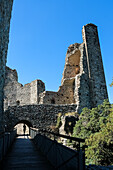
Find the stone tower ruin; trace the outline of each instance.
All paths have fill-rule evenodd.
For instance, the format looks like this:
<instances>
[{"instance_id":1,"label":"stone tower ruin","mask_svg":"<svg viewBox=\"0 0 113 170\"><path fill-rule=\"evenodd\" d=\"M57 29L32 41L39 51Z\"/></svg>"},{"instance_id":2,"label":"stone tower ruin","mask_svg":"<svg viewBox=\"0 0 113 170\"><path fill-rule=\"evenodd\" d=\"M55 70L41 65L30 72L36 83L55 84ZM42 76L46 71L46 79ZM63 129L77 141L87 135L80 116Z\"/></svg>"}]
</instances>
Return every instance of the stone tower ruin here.
<instances>
[{"instance_id":1,"label":"stone tower ruin","mask_svg":"<svg viewBox=\"0 0 113 170\"><path fill-rule=\"evenodd\" d=\"M45 84L40 80L36 80L23 86L22 84L18 83L18 76L16 71L6 67L6 77L4 90L5 96L4 100L5 102L5 110L10 106L20 105L20 106L24 105L53 104L62 105L66 105L75 104L75 111L79 113L81 112L82 108L86 107L91 108L95 107L100 104L102 104L103 100L108 98L105 78L103 66L101 53L98 35L97 26L93 24L88 24L83 26L82 33L83 39L83 43L80 44L76 43L69 46L67 51L65 63L61 85L57 92L49 91L45 91Z\"/></svg>"},{"instance_id":2,"label":"stone tower ruin","mask_svg":"<svg viewBox=\"0 0 113 170\"><path fill-rule=\"evenodd\" d=\"M103 66L101 53L98 35L97 26L93 24L88 24L84 26L83 25L82 33L83 39L83 43L81 44L76 43L72 45L70 45L67 51L66 57L66 61L62 80L62 84L64 84L66 80L70 82L70 84L73 84L73 97L74 103L78 104L77 105L77 111L80 112L82 108L86 107L91 108L95 107L100 104L102 104L103 100L108 98L108 97L105 78Z\"/></svg>"}]
</instances>

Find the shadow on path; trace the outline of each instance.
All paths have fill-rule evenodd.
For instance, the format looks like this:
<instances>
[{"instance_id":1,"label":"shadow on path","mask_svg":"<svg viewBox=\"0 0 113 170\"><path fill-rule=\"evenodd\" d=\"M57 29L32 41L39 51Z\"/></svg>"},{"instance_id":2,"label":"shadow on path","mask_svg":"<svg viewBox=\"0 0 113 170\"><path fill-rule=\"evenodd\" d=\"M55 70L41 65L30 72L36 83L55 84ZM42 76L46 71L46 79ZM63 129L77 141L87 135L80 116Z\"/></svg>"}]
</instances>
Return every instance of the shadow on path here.
<instances>
[{"instance_id":1,"label":"shadow on path","mask_svg":"<svg viewBox=\"0 0 113 170\"><path fill-rule=\"evenodd\" d=\"M18 137L17 137L9 153L7 154L2 163L2 168L0 168L2 170L34 170L52 170L54 169L51 165L41 153L37 149L33 143L28 137L29 136L20 136Z\"/></svg>"}]
</instances>

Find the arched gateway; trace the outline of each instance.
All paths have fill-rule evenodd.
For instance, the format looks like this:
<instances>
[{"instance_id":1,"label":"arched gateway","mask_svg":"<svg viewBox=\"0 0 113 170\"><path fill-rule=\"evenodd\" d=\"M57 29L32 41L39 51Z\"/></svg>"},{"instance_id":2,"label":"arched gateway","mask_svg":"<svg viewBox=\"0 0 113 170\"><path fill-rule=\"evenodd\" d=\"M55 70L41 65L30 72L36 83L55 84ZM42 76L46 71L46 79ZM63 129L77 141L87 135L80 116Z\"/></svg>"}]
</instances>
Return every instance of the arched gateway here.
<instances>
[{"instance_id":1,"label":"arched gateway","mask_svg":"<svg viewBox=\"0 0 113 170\"><path fill-rule=\"evenodd\" d=\"M21 120L15 124L14 127L19 124L21 123L25 124L29 127L33 127L32 123L30 121L26 120Z\"/></svg>"},{"instance_id":2,"label":"arched gateway","mask_svg":"<svg viewBox=\"0 0 113 170\"><path fill-rule=\"evenodd\" d=\"M21 120L15 124L14 128L18 129L17 130L17 135L29 135L30 131L30 127L33 127L31 122L27 120Z\"/></svg>"}]
</instances>

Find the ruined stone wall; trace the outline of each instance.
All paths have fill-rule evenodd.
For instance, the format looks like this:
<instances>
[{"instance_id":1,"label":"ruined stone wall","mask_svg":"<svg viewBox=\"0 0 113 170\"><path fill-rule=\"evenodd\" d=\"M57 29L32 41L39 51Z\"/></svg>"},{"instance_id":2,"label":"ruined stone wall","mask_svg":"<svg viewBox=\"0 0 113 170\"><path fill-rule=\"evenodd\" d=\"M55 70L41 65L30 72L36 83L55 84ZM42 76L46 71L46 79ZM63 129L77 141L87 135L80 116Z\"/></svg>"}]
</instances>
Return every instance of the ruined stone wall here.
<instances>
[{"instance_id":1,"label":"ruined stone wall","mask_svg":"<svg viewBox=\"0 0 113 170\"><path fill-rule=\"evenodd\" d=\"M85 26L83 26L83 43L81 44L76 43L69 46L67 51L66 58L62 81L62 85L60 86L65 86L65 81L69 80L72 84L71 80L74 79L73 83L74 93L74 94L68 92L68 94L69 98L73 97L73 103L77 103L77 111L80 113L82 110L82 108L86 107L90 108L95 107L100 104L102 104L103 100L108 98L107 90L106 85L104 72L100 47L98 35L97 26L96 26L92 24L88 24Z\"/></svg>"},{"instance_id":2,"label":"ruined stone wall","mask_svg":"<svg viewBox=\"0 0 113 170\"><path fill-rule=\"evenodd\" d=\"M92 108L91 107L90 100L89 85L89 81L88 70L87 61L85 47L84 43L82 43L79 48L80 52L81 52L80 63L80 70L79 74L76 75L75 80L75 87L74 96L77 106L77 112L80 113L84 107Z\"/></svg>"},{"instance_id":3,"label":"ruined stone wall","mask_svg":"<svg viewBox=\"0 0 113 170\"><path fill-rule=\"evenodd\" d=\"M74 99L73 97L74 93L73 88L73 80L69 81L68 81L69 80L65 81L65 85L59 87L59 88L58 92L46 91L44 91L44 92L40 94L40 102L38 103L43 104L69 104L74 103Z\"/></svg>"},{"instance_id":4,"label":"ruined stone wall","mask_svg":"<svg viewBox=\"0 0 113 170\"><path fill-rule=\"evenodd\" d=\"M40 100L39 104L55 104L59 101L56 99L58 99L57 95L59 94L56 92L48 91L44 91L44 92L40 94Z\"/></svg>"},{"instance_id":5,"label":"ruined stone wall","mask_svg":"<svg viewBox=\"0 0 113 170\"><path fill-rule=\"evenodd\" d=\"M8 77L9 82L6 85L5 90L8 92L5 92L5 97L7 101L5 99L5 104L10 106L17 105L21 105L44 104L75 104L77 105L76 110L79 114L81 112L84 107L86 107L90 108L95 107L99 104L102 104L103 100L107 98L108 98L106 85L104 73L102 60L99 42L98 35L97 27L95 25L91 24L87 24L87 25L83 27L82 33L83 37L83 43L80 44L76 43L69 46L67 52L66 56L64 69L63 74L61 85L58 90L57 92L47 91L45 91L45 84L40 80L36 80L24 85L20 84L17 79L12 78L16 76L14 75L10 75L16 72L14 71L9 70L10 74L8 72L9 78Z\"/></svg>"},{"instance_id":6,"label":"ruined stone wall","mask_svg":"<svg viewBox=\"0 0 113 170\"><path fill-rule=\"evenodd\" d=\"M17 87L17 84L16 86L18 79L18 78L16 70L13 70L8 67L6 67L5 78L4 94L4 108L5 110L8 106L12 106L16 104Z\"/></svg>"},{"instance_id":7,"label":"ruined stone wall","mask_svg":"<svg viewBox=\"0 0 113 170\"><path fill-rule=\"evenodd\" d=\"M74 78L78 73L79 75L80 69L80 61L81 53L79 49L80 44L76 43L75 44L71 44L68 48L66 56L65 66L64 68L62 80L62 86L66 78L67 79Z\"/></svg>"},{"instance_id":8,"label":"ruined stone wall","mask_svg":"<svg viewBox=\"0 0 113 170\"><path fill-rule=\"evenodd\" d=\"M18 89L17 90L17 96L16 100L18 105L23 105L30 104L31 91L31 87L29 82L28 84L26 84L23 86L21 86L17 85Z\"/></svg>"},{"instance_id":9,"label":"ruined stone wall","mask_svg":"<svg viewBox=\"0 0 113 170\"><path fill-rule=\"evenodd\" d=\"M4 106L5 110L6 110L8 106L22 105L39 104L69 104L74 103L73 97L74 93L73 85L74 79L69 80L65 80L63 85L59 87L59 88L58 92L46 91L45 90L45 84L40 80L36 80L24 85L24 86L18 82L18 76L16 70L13 70L7 67L6 68L6 77L4 91L5 95L4 102Z\"/></svg>"},{"instance_id":10,"label":"ruined stone wall","mask_svg":"<svg viewBox=\"0 0 113 170\"><path fill-rule=\"evenodd\" d=\"M57 119L58 113L61 113L63 116L65 113L72 112L76 112L76 106L75 104L71 105L52 105L43 104L39 105L33 105L17 106L9 107L8 109L5 113L5 116L6 124L9 126L6 128L10 129L14 128L14 126L20 122L24 121L28 121L34 127L41 129L49 129L53 126L56 126Z\"/></svg>"},{"instance_id":11,"label":"ruined stone wall","mask_svg":"<svg viewBox=\"0 0 113 170\"><path fill-rule=\"evenodd\" d=\"M9 35L10 21L12 8L13 2L13 0L0 0L0 132L3 131L3 108L4 94L3 90L5 78L5 70L6 60L8 45L9 39Z\"/></svg>"},{"instance_id":12,"label":"ruined stone wall","mask_svg":"<svg viewBox=\"0 0 113 170\"><path fill-rule=\"evenodd\" d=\"M45 91L45 84L40 80L34 80L36 81L32 81L31 84L31 104L38 104L40 100L39 96L40 94L41 93Z\"/></svg>"},{"instance_id":13,"label":"ruined stone wall","mask_svg":"<svg viewBox=\"0 0 113 170\"><path fill-rule=\"evenodd\" d=\"M8 67L6 67L6 74L4 90L4 107L5 111L8 107L8 106L25 105L34 104L38 104L39 102L39 97L40 93L42 93L45 89L45 85L41 80L37 80L33 81L30 83L24 85L24 86L18 82L18 78L17 71L15 70L13 70Z\"/></svg>"}]
</instances>

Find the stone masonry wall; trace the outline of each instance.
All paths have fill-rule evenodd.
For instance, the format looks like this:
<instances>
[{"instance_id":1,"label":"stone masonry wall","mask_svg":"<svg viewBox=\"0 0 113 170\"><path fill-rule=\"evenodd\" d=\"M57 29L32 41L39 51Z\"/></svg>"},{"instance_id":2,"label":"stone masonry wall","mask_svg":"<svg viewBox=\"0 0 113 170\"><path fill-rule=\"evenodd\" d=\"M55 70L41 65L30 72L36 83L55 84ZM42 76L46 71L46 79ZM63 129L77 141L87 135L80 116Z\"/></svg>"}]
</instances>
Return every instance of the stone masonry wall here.
<instances>
[{"instance_id":1,"label":"stone masonry wall","mask_svg":"<svg viewBox=\"0 0 113 170\"><path fill-rule=\"evenodd\" d=\"M56 125L58 113L61 113L63 116L65 113L72 112L76 112L76 106L75 104L71 105L51 105L42 104L38 105L34 105L18 106L9 107L7 111L6 109L5 116L5 118L8 130L9 129L13 129L15 125L25 120L26 121L28 121L31 126L41 129L50 129L51 127Z\"/></svg>"},{"instance_id":2,"label":"stone masonry wall","mask_svg":"<svg viewBox=\"0 0 113 170\"><path fill-rule=\"evenodd\" d=\"M40 93L44 92L45 90L45 84L40 80L37 81L37 80L33 81L31 83L31 104L35 104L34 103L38 104L40 100L39 97Z\"/></svg>"},{"instance_id":3,"label":"stone masonry wall","mask_svg":"<svg viewBox=\"0 0 113 170\"><path fill-rule=\"evenodd\" d=\"M75 77L78 73L79 75L80 69L80 61L81 53L79 49L80 44L76 43L75 44L71 44L68 48L66 56L66 59L63 73L62 82L62 86L63 84L65 80L65 79L69 79Z\"/></svg>"},{"instance_id":4,"label":"stone masonry wall","mask_svg":"<svg viewBox=\"0 0 113 170\"><path fill-rule=\"evenodd\" d=\"M90 93L91 107L95 107L103 102L103 100L108 98L108 96L107 91L105 78L103 66L101 53L99 41L98 35L97 26L93 24L88 24L85 26L83 26L83 40L85 44L85 47L87 59L88 70L89 76L89 81Z\"/></svg>"},{"instance_id":5,"label":"stone masonry wall","mask_svg":"<svg viewBox=\"0 0 113 170\"><path fill-rule=\"evenodd\" d=\"M59 87L59 88L58 92L46 91L44 91L44 92L40 94L40 102L38 103L43 104L70 104L74 103L74 99L73 97L74 93L73 88L73 80L74 82L73 78L71 81L65 81L65 85Z\"/></svg>"},{"instance_id":6,"label":"stone masonry wall","mask_svg":"<svg viewBox=\"0 0 113 170\"><path fill-rule=\"evenodd\" d=\"M16 101L18 104L19 105L26 105L30 103L31 91L31 87L29 82L28 84L26 84L23 86L18 86L17 92L17 96Z\"/></svg>"},{"instance_id":7,"label":"stone masonry wall","mask_svg":"<svg viewBox=\"0 0 113 170\"><path fill-rule=\"evenodd\" d=\"M16 103L17 88L16 83L17 85L18 78L16 70L13 70L8 67L6 67L5 78L4 94L4 107L5 109L9 106L15 105Z\"/></svg>"},{"instance_id":8,"label":"stone masonry wall","mask_svg":"<svg viewBox=\"0 0 113 170\"><path fill-rule=\"evenodd\" d=\"M43 92L45 89L45 85L41 80L37 80L33 81L30 83L24 85L24 86L18 82L18 78L17 71L15 70L13 70L8 67L6 67L6 74L4 90L4 107L5 111L8 107L8 106L25 105L34 104L38 104L39 96L39 94Z\"/></svg>"},{"instance_id":9,"label":"stone masonry wall","mask_svg":"<svg viewBox=\"0 0 113 170\"><path fill-rule=\"evenodd\" d=\"M79 48L81 53L80 62L80 72L77 76L76 74L75 81L75 89L74 93L75 91L74 96L76 101L77 107L77 112L79 113L81 112L83 108L87 106L89 108L91 108L90 100L89 85L89 78L88 73L87 60L86 56L85 47L84 43L82 43Z\"/></svg>"},{"instance_id":10,"label":"stone masonry wall","mask_svg":"<svg viewBox=\"0 0 113 170\"><path fill-rule=\"evenodd\" d=\"M4 86L5 76L5 70L6 60L8 45L9 39L9 35L10 21L12 8L13 2L13 0L0 0L0 132L2 132L4 127L3 120L4 119L3 116L3 108L4 94L3 90Z\"/></svg>"}]
</instances>

